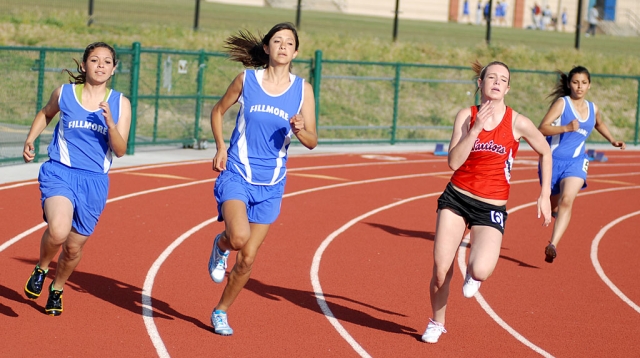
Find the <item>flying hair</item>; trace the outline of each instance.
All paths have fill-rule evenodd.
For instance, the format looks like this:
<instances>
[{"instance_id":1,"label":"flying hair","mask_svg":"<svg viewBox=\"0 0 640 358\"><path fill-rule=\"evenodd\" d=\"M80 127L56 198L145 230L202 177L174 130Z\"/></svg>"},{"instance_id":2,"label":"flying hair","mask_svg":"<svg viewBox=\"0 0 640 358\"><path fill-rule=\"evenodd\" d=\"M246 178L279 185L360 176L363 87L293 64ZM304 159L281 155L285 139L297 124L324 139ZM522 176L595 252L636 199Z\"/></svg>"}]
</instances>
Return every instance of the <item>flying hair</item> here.
<instances>
[{"instance_id":1,"label":"flying hair","mask_svg":"<svg viewBox=\"0 0 640 358\"><path fill-rule=\"evenodd\" d=\"M269 61L269 56L264 52L261 34L259 38L246 30L242 30L236 35L230 36L225 42L225 48L229 56L230 60L240 62L246 67L254 67L252 68L266 67Z\"/></svg>"},{"instance_id":2,"label":"flying hair","mask_svg":"<svg viewBox=\"0 0 640 358\"><path fill-rule=\"evenodd\" d=\"M295 43L295 49L298 50L299 42L297 32L294 25L288 22L278 24L271 28L269 32L264 36L260 35L256 36L246 30L239 31L237 35L233 35L225 40L225 48L231 60L242 63L245 67L262 68L268 67L269 63L269 55L264 51L264 46L269 46L269 43L274 34L282 30L289 30L293 32Z\"/></svg>"},{"instance_id":3,"label":"flying hair","mask_svg":"<svg viewBox=\"0 0 640 358\"><path fill-rule=\"evenodd\" d=\"M550 107L554 103L560 98L565 96L569 96L571 93L570 83L574 75L579 74L586 74L587 77L590 83L591 82L590 75L589 71L585 67L581 66L574 66L571 71L567 74L560 70L555 70L558 75L558 79L551 93L546 98L551 98Z\"/></svg>"}]
</instances>

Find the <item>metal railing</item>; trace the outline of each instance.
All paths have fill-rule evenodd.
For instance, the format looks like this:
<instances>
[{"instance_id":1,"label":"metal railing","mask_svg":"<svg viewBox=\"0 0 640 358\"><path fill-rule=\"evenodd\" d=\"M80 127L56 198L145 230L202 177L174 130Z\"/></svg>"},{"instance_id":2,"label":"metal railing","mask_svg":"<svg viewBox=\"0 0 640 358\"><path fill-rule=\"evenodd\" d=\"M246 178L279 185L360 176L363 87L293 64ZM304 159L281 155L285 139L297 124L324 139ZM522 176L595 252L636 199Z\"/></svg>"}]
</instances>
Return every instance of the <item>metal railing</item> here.
<instances>
[{"instance_id":1,"label":"metal railing","mask_svg":"<svg viewBox=\"0 0 640 358\"><path fill-rule=\"evenodd\" d=\"M476 87L471 70L467 67L424 64L336 60L324 59L322 51L317 50L312 58L294 61L293 72L313 84L316 108L316 119L320 143L326 144L448 142L454 118L458 110L477 102ZM143 48L138 42L126 47L115 46L119 59L117 70L111 81L111 87L122 92L130 99L132 108L132 125L128 141L128 154L133 154L138 146L169 145L197 146L212 139L208 111L224 93L235 76L243 69L240 64L228 60L226 53ZM0 70L0 88L7 92L0 96L0 164L21 161L24 140L35 115L42 107L51 92L69 77L61 71L73 64L72 57L81 58L83 49L32 47L0 47L0 59L4 64ZM611 131L616 138L637 146L640 117L640 77L609 74L591 74L594 84L589 95L598 104ZM557 78L556 72L512 69L511 89L505 102L537 123L542 119L549 105L545 100ZM52 138L53 122L39 138L36 147L36 160L46 159L46 145ZM223 126L225 138L229 138L237 112L235 105L225 116ZM589 139L592 143L603 142L602 138L596 135Z\"/></svg>"}]
</instances>

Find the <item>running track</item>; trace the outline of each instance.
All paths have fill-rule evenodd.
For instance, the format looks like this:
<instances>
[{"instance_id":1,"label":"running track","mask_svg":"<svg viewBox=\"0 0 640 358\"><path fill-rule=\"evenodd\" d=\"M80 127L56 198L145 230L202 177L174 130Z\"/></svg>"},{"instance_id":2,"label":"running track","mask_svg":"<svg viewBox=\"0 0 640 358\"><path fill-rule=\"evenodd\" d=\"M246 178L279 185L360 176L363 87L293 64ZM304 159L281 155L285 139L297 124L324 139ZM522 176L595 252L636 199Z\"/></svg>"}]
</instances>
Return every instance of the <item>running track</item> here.
<instances>
[{"instance_id":1,"label":"running track","mask_svg":"<svg viewBox=\"0 0 640 358\"><path fill-rule=\"evenodd\" d=\"M348 153L292 156L282 212L261 248L250 281L228 313L235 335L224 338L212 333L209 318L224 286L213 284L205 270L213 238L224 226L217 222L212 189L215 176L209 161L180 162L112 170L109 202L95 233L85 247L84 257L65 288L63 316L54 318L42 314L46 294L34 302L25 298L22 288L36 261L42 226L38 187L32 182L0 184L0 328L1 356L140 357L411 357L431 355L442 357L605 357L627 357L640 355L640 287L637 283L640 216L640 153L608 151L608 163L590 163L589 187L578 197L572 219L553 264L545 264L543 252L551 233L536 216L535 200L539 191L535 159L530 152L521 152L514 167L507 228L498 267L474 299L464 299L461 290L465 260L456 260L446 325L448 331L435 346L419 342L430 315L428 285L431 275L436 200L451 176L445 158L424 152L378 154ZM462 244L459 259L468 251Z\"/></svg>"}]
</instances>

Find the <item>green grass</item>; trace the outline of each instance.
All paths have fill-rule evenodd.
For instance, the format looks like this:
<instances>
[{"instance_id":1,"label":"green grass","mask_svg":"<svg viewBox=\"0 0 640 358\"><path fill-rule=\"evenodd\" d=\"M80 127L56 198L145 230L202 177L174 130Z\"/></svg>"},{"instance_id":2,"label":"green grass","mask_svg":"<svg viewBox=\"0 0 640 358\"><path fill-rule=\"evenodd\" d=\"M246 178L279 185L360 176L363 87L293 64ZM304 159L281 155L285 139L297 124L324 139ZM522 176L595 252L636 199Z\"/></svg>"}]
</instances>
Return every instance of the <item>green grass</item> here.
<instances>
[{"instance_id":1,"label":"green grass","mask_svg":"<svg viewBox=\"0 0 640 358\"><path fill-rule=\"evenodd\" d=\"M592 73L640 76L640 37L599 36L581 39L581 50L574 49L575 34L496 27L492 29L491 45L486 44L486 28L464 24L400 20L397 43L392 41L393 19L308 11L301 15L299 59L310 59L316 49L323 50L323 59L451 65L468 67L476 58L484 63L496 59L506 62L513 70L567 71L577 64L585 65ZM193 30L195 3L191 0L96 0L92 26L87 26L87 1L71 0L0 0L0 46L42 46L83 49L88 43L99 40L125 47L137 41L145 48L222 51L224 39L241 29L264 34L276 22L295 21L295 10L230 5L202 2L198 32ZM390 81L357 81L328 79L322 81L320 125L390 126L393 115L393 88ZM473 102L473 85L402 82L400 90L398 114L399 125L408 127L397 132L405 140L449 136L446 131L409 128L418 125L439 126L450 125L458 109ZM602 109L615 134L629 140L633 134L638 91L637 81L595 78L590 95ZM19 80L33 75L28 69L36 54L21 53L5 62L8 55L0 51L2 61L16 67L12 70L5 67L4 79L9 79L9 95L0 100L3 122L10 116L17 123L29 123L33 116L34 104L20 99L33 97L34 79ZM516 72L512 74L512 89L506 101L536 122L540 121L549 105L546 99L555 79L554 75ZM161 135L187 136L193 129L193 102L174 102L161 102L158 109L161 126L157 129ZM210 59L207 66L205 93L219 96L242 67L222 59ZM371 65L349 65L324 63L322 75L336 75L394 77L394 68ZM404 68L401 77L470 80L472 71ZM142 59L140 91L144 94L153 94L155 90L157 55L145 54ZM356 129L347 131L326 130L321 133L322 138L378 138L389 131ZM153 130L154 102L145 99L139 106L139 132L148 136ZM171 94L194 94L194 68L185 76L174 75L174 85ZM47 58L48 66L73 68L72 54L66 53ZM47 73L45 97L66 78L58 73ZM207 101L203 107L201 130L210 136L206 117L214 101ZM294 67L298 74L306 77L309 69L302 63ZM117 78L119 89L126 90L128 78ZM235 112L231 111L225 120L232 122ZM195 64L195 56L190 56L190 62ZM122 63L126 65L128 58L124 56Z\"/></svg>"}]
</instances>

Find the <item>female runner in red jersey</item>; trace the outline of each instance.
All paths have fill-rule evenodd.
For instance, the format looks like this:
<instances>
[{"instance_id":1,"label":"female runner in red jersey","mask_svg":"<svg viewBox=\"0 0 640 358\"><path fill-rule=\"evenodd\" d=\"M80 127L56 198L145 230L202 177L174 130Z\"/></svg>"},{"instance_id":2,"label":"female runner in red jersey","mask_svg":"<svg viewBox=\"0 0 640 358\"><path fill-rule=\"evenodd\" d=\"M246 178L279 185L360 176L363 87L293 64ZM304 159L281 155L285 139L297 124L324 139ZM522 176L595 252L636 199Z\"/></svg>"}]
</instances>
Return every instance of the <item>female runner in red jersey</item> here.
<instances>
[{"instance_id":1,"label":"female runner in red jersey","mask_svg":"<svg viewBox=\"0 0 640 358\"><path fill-rule=\"evenodd\" d=\"M433 315L421 340L428 343L436 343L444 330L445 314L453 270L453 261L467 227L470 229L471 248L463 291L464 297L472 297L478 290L481 283L491 275L498 261L505 222L507 218L506 205L509 194L509 184L511 168L519 146L519 140L523 137L540 156L543 186L537 200L538 217L543 216L545 226L549 225L551 218L550 200L551 156L550 148L544 137L530 120L506 105L504 99L510 88L510 70L503 62L494 61L483 67L476 61L472 66L478 77L477 82L481 95L481 105L462 109L457 114L449 147L448 163L454 173L445 190L438 200L438 212L434 245L434 259L433 274L430 285L430 296Z\"/></svg>"}]
</instances>

